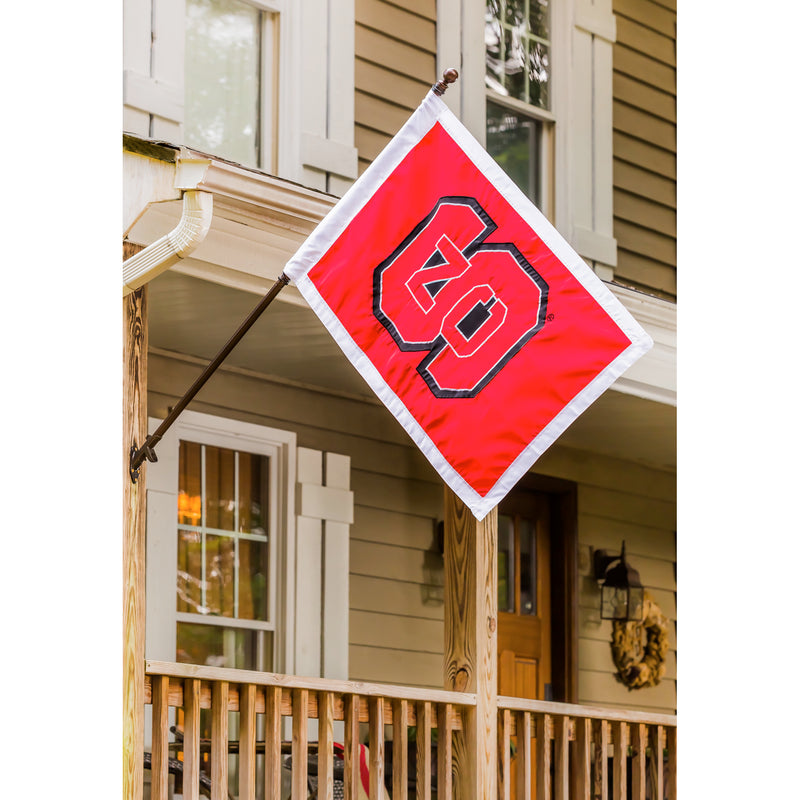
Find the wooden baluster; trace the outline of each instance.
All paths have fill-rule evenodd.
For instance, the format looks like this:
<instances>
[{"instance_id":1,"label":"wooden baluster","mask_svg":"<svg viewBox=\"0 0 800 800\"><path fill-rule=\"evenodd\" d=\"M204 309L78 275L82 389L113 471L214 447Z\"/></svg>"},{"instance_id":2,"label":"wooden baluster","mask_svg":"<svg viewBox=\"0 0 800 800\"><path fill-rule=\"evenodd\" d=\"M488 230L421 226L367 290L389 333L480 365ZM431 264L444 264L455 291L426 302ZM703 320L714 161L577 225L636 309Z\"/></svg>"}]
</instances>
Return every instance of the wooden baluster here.
<instances>
[{"instance_id":1,"label":"wooden baluster","mask_svg":"<svg viewBox=\"0 0 800 800\"><path fill-rule=\"evenodd\" d=\"M200 744L200 681L196 679L185 679L184 684L184 728L183 751L183 800L199 800Z\"/></svg>"},{"instance_id":2,"label":"wooden baluster","mask_svg":"<svg viewBox=\"0 0 800 800\"><path fill-rule=\"evenodd\" d=\"M255 708L256 692L256 686L252 684L245 684L239 686L239 706L240 714L239 737L239 800L255 800L256 788L255 784L256 774L256 712Z\"/></svg>"},{"instance_id":3,"label":"wooden baluster","mask_svg":"<svg viewBox=\"0 0 800 800\"><path fill-rule=\"evenodd\" d=\"M517 732L516 777L516 800L531 800L532 765L531 754L532 721L530 711L517 712L516 728Z\"/></svg>"},{"instance_id":4,"label":"wooden baluster","mask_svg":"<svg viewBox=\"0 0 800 800\"><path fill-rule=\"evenodd\" d=\"M334 730L334 695L330 692L319 692L318 697L318 713L319 727L318 750L318 800L333 800Z\"/></svg>"},{"instance_id":5,"label":"wooden baluster","mask_svg":"<svg viewBox=\"0 0 800 800\"><path fill-rule=\"evenodd\" d=\"M613 782L613 800L627 800L627 756L628 734L628 724L623 722L616 722L613 727L614 739Z\"/></svg>"},{"instance_id":6,"label":"wooden baluster","mask_svg":"<svg viewBox=\"0 0 800 800\"><path fill-rule=\"evenodd\" d=\"M358 800L358 788L360 779L359 758L359 695L346 695L344 699L344 720L345 724L344 759L344 800Z\"/></svg>"},{"instance_id":7,"label":"wooden baluster","mask_svg":"<svg viewBox=\"0 0 800 800\"><path fill-rule=\"evenodd\" d=\"M392 763L393 783L392 800L407 800L408 794L408 701L403 699L393 701L393 754Z\"/></svg>"},{"instance_id":8,"label":"wooden baluster","mask_svg":"<svg viewBox=\"0 0 800 800\"><path fill-rule=\"evenodd\" d=\"M664 800L664 785L663 752L664 728L660 725L650 727L650 745L652 753L650 774L652 778L653 788L652 796L653 800Z\"/></svg>"},{"instance_id":9,"label":"wooden baluster","mask_svg":"<svg viewBox=\"0 0 800 800\"><path fill-rule=\"evenodd\" d=\"M228 719L229 685L227 681L214 681L212 685L211 714L211 800L228 800Z\"/></svg>"},{"instance_id":10,"label":"wooden baluster","mask_svg":"<svg viewBox=\"0 0 800 800\"><path fill-rule=\"evenodd\" d=\"M633 800L645 800L646 782L646 757L647 735L647 726L642 723L635 723L632 729L632 744L633 748L632 769L632 796Z\"/></svg>"},{"instance_id":11,"label":"wooden baluster","mask_svg":"<svg viewBox=\"0 0 800 800\"><path fill-rule=\"evenodd\" d=\"M552 800L551 769L550 731L552 724L552 717L548 714L543 714L536 719L537 786L536 800Z\"/></svg>"},{"instance_id":12,"label":"wooden baluster","mask_svg":"<svg viewBox=\"0 0 800 800\"><path fill-rule=\"evenodd\" d=\"M677 732L675 727L668 727L666 736L668 753L667 762L667 796L668 800L676 800L677 794L677 782L676 778L677 756Z\"/></svg>"},{"instance_id":13,"label":"wooden baluster","mask_svg":"<svg viewBox=\"0 0 800 800\"><path fill-rule=\"evenodd\" d=\"M292 694L292 794L292 798L306 798L308 793L308 689L293 689Z\"/></svg>"},{"instance_id":14,"label":"wooden baluster","mask_svg":"<svg viewBox=\"0 0 800 800\"><path fill-rule=\"evenodd\" d=\"M439 704L437 708L437 723L438 735L437 758L437 800L452 800L453 794L452 749L453 722L452 718L453 708L450 704Z\"/></svg>"},{"instance_id":15,"label":"wooden baluster","mask_svg":"<svg viewBox=\"0 0 800 800\"><path fill-rule=\"evenodd\" d=\"M511 752L511 713L509 709L500 709L498 717L498 786L499 790L498 797L502 800L511 800L511 778L510 774Z\"/></svg>"},{"instance_id":16,"label":"wooden baluster","mask_svg":"<svg viewBox=\"0 0 800 800\"><path fill-rule=\"evenodd\" d=\"M417 753L417 800L431 800L431 738L432 716L431 703L427 701L417 703L416 716L417 723L416 727L417 733L416 741Z\"/></svg>"},{"instance_id":17,"label":"wooden baluster","mask_svg":"<svg viewBox=\"0 0 800 800\"><path fill-rule=\"evenodd\" d=\"M608 759L609 737L609 724L607 720L601 720L596 730L595 751L595 779L594 796L600 800L608 800Z\"/></svg>"},{"instance_id":18,"label":"wooden baluster","mask_svg":"<svg viewBox=\"0 0 800 800\"><path fill-rule=\"evenodd\" d=\"M152 678L152 701L153 711L152 718L151 795L152 800L167 800L168 796L169 721L169 677L157 675Z\"/></svg>"},{"instance_id":19,"label":"wooden baluster","mask_svg":"<svg viewBox=\"0 0 800 800\"><path fill-rule=\"evenodd\" d=\"M281 718L282 688L275 686L268 686L265 690L265 798L279 798L281 794L281 768L282 764L281 755Z\"/></svg>"},{"instance_id":20,"label":"wooden baluster","mask_svg":"<svg viewBox=\"0 0 800 800\"><path fill-rule=\"evenodd\" d=\"M555 779L554 794L555 800L569 800L569 730L570 718L565 716L555 718Z\"/></svg>"},{"instance_id":21,"label":"wooden baluster","mask_svg":"<svg viewBox=\"0 0 800 800\"><path fill-rule=\"evenodd\" d=\"M575 800L590 800L592 794L591 777L591 768L592 722L591 718L578 718L575 723L576 737L576 754L574 793Z\"/></svg>"},{"instance_id":22,"label":"wooden baluster","mask_svg":"<svg viewBox=\"0 0 800 800\"><path fill-rule=\"evenodd\" d=\"M370 783L369 796L370 800L384 800L384 729L385 721L383 699L379 697L369 697L369 779Z\"/></svg>"}]
</instances>

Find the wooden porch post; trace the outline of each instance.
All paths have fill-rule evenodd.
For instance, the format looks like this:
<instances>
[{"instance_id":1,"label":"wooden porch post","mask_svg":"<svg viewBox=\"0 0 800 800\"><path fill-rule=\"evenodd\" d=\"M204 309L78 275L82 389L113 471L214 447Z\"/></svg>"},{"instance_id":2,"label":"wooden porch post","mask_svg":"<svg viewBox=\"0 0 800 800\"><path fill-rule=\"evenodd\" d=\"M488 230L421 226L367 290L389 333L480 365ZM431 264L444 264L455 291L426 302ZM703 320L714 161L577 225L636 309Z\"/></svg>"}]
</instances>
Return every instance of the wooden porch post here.
<instances>
[{"instance_id":1,"label":"wooden porch post","mask_svg":"<svg viewBox=\"0 0 800 800\"><path fill-rule=\"evenodd\" d=\"M145 468L141 469L137 483L132 483L129 474L130 448L134 441L141 445L147 433L146 393L147 337L146 286L124 297L123 390L123 537L123 800L141 800L143 793L144 693L145 579ZM133 254L126 252L125 258Z\"/></svg>"},{"instance_id":2,"label":"wooden porch post","mask_svg":"<svg viewBox=\"0 0 800 800\"><path fill-rule=\"evenodd\" d=\"M444 613L445 631L444 656L444 689L475 693L478 704L465 715L464 731L454 739L453 754L454 776L454 796L460 800L493 800L497 795L497 512L494 508L480 523L447 486L445 492L444 558L445 566Z\"/></svg>"}]
</instances>

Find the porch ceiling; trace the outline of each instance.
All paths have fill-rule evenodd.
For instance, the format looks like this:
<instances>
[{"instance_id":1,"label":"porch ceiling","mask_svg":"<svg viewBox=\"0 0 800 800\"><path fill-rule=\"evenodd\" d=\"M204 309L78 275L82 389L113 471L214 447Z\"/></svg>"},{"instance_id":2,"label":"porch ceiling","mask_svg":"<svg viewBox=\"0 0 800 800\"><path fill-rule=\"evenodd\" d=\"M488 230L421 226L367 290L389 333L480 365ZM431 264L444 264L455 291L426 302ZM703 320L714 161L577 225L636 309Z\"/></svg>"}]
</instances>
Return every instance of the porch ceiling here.
<instances>
[{"instance_id":1,"label":"porch ceiling","mask_svg":"<svg viewBox=\"0 0 800 800\"><path fill-rule=\"evenodd\" d=\"M275 302L265 313L229 356L224 364L254 371L277 380L294 382L378 402L365 382L345 357L311 310L294 302ZM151 347L210 360L258 302L257 295L196 278L170 270L149 283L149 335ZM669 469L676 469L676 408L672 405L656 402L611 389L602 395L558 440L562 445Z\"/></svg>"}]
</instances>

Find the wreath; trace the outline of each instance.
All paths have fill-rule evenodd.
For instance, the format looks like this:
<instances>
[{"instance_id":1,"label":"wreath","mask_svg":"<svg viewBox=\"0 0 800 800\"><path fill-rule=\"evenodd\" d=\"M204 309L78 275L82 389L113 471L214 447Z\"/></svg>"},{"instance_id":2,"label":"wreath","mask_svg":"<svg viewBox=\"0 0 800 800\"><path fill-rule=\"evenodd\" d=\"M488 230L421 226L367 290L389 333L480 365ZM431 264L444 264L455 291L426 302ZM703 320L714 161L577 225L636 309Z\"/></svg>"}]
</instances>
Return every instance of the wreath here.
<instances>
[{"instance_id":1,"label":"wreath","mask_svg":"<svg viewBox=\"0 0 800 800\"><path fill-rule=\"evenodd\" d=\"M616 679L627 686L629 690L657 686L665 673L665 659L669 648L668 637L668 620L646 591L643 603L643 621L629 621L615 620L613 624L611 646L613 660L617 671Z\"/></svg>"}]
</instances>

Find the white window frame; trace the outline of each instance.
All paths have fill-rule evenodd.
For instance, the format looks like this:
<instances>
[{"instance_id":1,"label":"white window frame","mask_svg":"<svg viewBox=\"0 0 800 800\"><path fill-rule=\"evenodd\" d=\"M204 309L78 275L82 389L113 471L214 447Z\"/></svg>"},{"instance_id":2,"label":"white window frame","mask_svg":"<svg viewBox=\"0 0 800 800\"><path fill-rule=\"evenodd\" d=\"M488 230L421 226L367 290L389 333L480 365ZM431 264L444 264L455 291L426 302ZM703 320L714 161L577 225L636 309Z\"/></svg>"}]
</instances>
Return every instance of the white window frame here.
<instances>
[{"instance_id":1,"label":"white window frame","mask_svg":"<svg viewBox=\"0 0 800 800\"><path fill-rule=\"evenodd\" d=\"M145 648L147 659L172 661L176 659L177 623L184 622L273 632L273 662L267 669L282 672L291 671L293 665L295 574L295 537L296 433L195 412L185 411L157 446L158 461L147 466L146 637ZM178 486L179 444L183 440L269 456L270 481L269 574L269 612L267 621L249 621L177 611L176 593L178 528ZM150 432L156 429L161 420L150 419Z\"/></svg>"},{"instance_id":2,"label":"white window frame","mask_svg":"<svg viewBox=\"0 0 800 800\"><path fill-rule=\"evenodd\" d=\"M277 108L277 120L273 117L268 128L262 124L261 169L286 179L338 195L343 194L357 176L357 151L354 145L354 74L355 0L245 0L255 7L279 14L278 75L267 69L266 60L262 60L262 108ZM125 131L140 136L157 138L183 144L185 65L185 0L123 0L123 123Z\"/></svg>"},{"instance_id":3,"label":"white window frame","mask_svg":"<svg viewBox=\"0 0 800 800\"><path fill-rule=\"evenodd\" d=\"M616 29L611 0L551 0L551 114L525 104L524 113L549 121L552 128L549 141L543 136L544 155L552 162L551 185L542 187L543 209L558 230L603 280L612 280L617 257L613 228L612 50ZM453 65L460 70L460 79L444 96L444 100L475 137L485 146L486 111L484 21L485 0L437 0L437 73ZM491 98L500 101L500 96L492 93ZM513 108L507 97L501 100Z\"/></svg>"},{"instance_id":4,"label":"white window frame","mask_svg":"<svg viewBox=\"0 0 800 800\"><path fill-rule=\"evenodd\" d=\"M281 137L280 124L282 116L280 106L282 77L292 68L290 48L282 47L281 43L290 39L292 28L292 5L284 0L239 0L245 4L264 13L260 32L261 50L259 82L260 92L260 113L258 137L258 163L245 165L275 174L278 170L278 147ZM183 130L184 118L181 114L181 134Z\"/></svg>"},{"instance_id":5,"label":"white window frame","mask_svg":"<svg viewBox=\"0 0 800 800\"><path fill-rule=\"evenodd\" d=\"M485 100L505 107L541 124L538 158L542 167L539 172L539 184L537 188L537 194L540 199L539 210L553 222L555 210L555 180L554 146L556 127L556 117L553 112L524 102L512 97L503 95L493 90L485 88Z\"/></svg>"}]
</instances>

